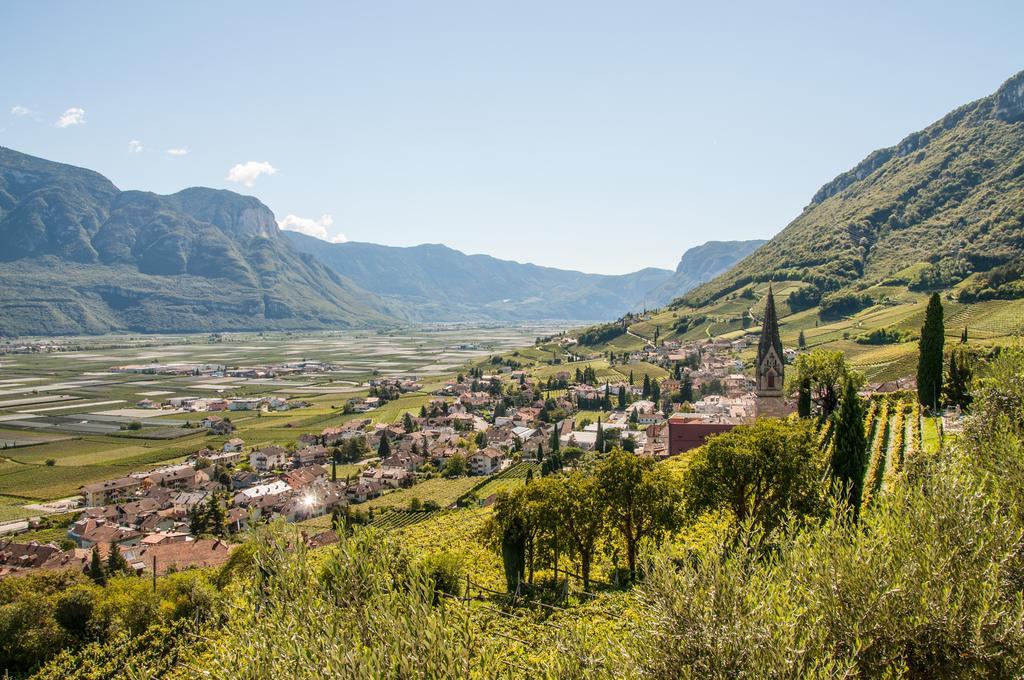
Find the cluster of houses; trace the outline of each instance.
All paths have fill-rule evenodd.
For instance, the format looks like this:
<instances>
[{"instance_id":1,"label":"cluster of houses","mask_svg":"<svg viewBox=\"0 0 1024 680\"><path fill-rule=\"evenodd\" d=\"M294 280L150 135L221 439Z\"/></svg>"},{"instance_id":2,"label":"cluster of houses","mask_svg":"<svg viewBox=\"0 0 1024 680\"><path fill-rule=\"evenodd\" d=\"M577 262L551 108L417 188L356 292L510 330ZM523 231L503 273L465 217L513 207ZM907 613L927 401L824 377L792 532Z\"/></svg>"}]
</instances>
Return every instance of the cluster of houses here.
<instances>
[{"instance_id":1,"label":"cluster of houses","mask_svg":"<svg viewBox=\"0 0 1024 680\"><path fill-rule=\"evenodd\" d=\"M556 374L557 390L524 372L503 367L492 375L462 376L436 389L417 415L409 414L395 423L377 423L358 415L341 425L299 435L293 444L249 447L238 436L225 440L219 449L198 451L188 462L82 486L83 513L67 530L74 549L8 543L6 554L0 548L0 569L84 564L91 550L119 549L140 570L215 564L228 558L231 541L203 537L210 529L195 520L214 504L222 508L220 532L228 534L243 530L254 522L274 518L294 522L332 513L443 473L457 456L465 475L493 475L520 459L541 459L555 448L590 450L600 441L617 441L640 456L665 457L700 445L707 436L753 418L753 383L744 373L736 342L706 341L684 345L668 343L633 353L621 361L654 363L671 369L669 378L657 381L656 389L626 382L581 384L566 370ZM273 400L228 400L175 397L162 404L172 408L212 412L201 423L217 434L231 437L229 411L245 408L276 408ZM399 394L423 389L414 378L383 378L370 384L370 396L353 399L348 412L368 411ZM597 422L577 421L578 411L598 401L611 405ZM359 464L357 475L338 476L338 464ZM686 384L694 399L684 404L673 398Z\"/></svg>"},{"instance_id":2,"label":"cluster of houses","mask_svg":"<svg viewBox=\"0 0 1024 680\"><path fill-rule=\"evenodd\" d=\"M182 396L176 396L158 402L147 398L138 401L134 406L139 409L169 409L177 413L186 412L209 413L216 413L230 411L258 411L262 410L285 411L305 407L308 403L298 400L289 400L281 397L269 396L256 396L233 398Z\"/></svg>"}]
</instances>

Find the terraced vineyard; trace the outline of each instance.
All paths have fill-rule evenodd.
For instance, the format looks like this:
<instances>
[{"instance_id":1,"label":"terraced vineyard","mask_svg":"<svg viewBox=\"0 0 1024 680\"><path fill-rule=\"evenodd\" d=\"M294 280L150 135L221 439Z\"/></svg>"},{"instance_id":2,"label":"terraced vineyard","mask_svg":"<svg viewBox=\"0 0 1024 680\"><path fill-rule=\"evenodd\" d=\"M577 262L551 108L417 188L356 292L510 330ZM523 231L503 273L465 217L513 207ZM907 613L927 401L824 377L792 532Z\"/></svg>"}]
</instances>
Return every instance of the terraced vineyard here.
<instances>
[{"instance_id":1,"label":"terraced vineyard","mask_svg":"<svg viewBox=\"0 0 1024 680\"><path fill-rule=\"evenodd\" d=\"M500 491L511 489L524 484L529 471L533 470L535 477L540 475L540 464L533 461L523 461L510 467L504 471L494 476L476 491L479 498L486 498Z\"/></svg>"},{"instance_id":2,"label":"terraced vineyard","mask_svg":"<svg viewBox=\"0 0 1024 680\"><path fill-rule=\"evenodd\" d=\"M869 439L869 463L865 478L863 504L868 504L880 493L897 480L907 459L915 455L920 449L921 411L915 399L895 399L884 397L871 401L865 423Z\"/></svg>"},{"instance_id":3,"label":"terraced vineyard","mask_svg":"<svg viewBox=\"0 0 1024 680\"><path fill-rule=\"evenodd\" d=\"M438 515L442 512L438 510L430 511L407 511L393 510L377 515L374 519L370 526L385 530L391 530L398 529L410 526L426 520Z\"/></svg>"}]
</instances>

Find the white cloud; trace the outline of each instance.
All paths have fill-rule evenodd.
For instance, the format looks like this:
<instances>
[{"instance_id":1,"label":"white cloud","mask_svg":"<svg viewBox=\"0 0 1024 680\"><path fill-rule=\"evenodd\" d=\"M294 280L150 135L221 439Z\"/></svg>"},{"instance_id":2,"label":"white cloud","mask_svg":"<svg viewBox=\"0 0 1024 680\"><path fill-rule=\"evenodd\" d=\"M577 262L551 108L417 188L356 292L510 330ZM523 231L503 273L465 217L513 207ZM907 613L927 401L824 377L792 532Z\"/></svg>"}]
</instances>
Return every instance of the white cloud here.
<instances>
[{"instance_id":1,"label":"white cloud","mask_svg":"<svg viewBox=\"0 0 1024 680\"><path fill-rule=\"evenodd\" d=\"M142 143L138 140L130 140L128 143L128 149L129 153L137 153L143 151L143 147Z\"/></svg>"},{"instance_id":2,"label":"white cloud","mask_svg":"<svg viewBox=\"0 0 1024 680\"><path fill-rule=\"evenodd\" d=\"M177 148L171 148L166 150L166 154L173 156L183 156L188 154L188 149L183 147Z\"/></svg>"},{"instance_id":3,"label":"white cloud","mask_svg":"<svg viewBox=\"0 0 1024 680\"><path fill-rule=\"evenodd\" d=\"M319 219L305 218L290 214L283 219L278 221L278 226L283 230L295 231L333 243L342 243L348 240L343 234L329 235L328 230L333 224L333 217L329 214L324 214Z\"/></svg>"},{"instance_id":4,"label":"white cloud","mask_svg":"<svg viewBox=\"0 0 1024 680\"><path fill-rule=\"evenodd\" d=\"M232 182L241 183L247 187L252 187L259 176L264 174L269 175L275 174L278 171L268 162L247 161L249 162L237 164L230 169L226 178L227 180Z\"/></svg>"},{"instance_id":5,"label":"white cloud","mask_svg":"<svg viewBox=\"0 0 1024 680\"><path fill-rule=\"evenodd\" d=\"M16 105L10 109L10 114L17 116L23 116L27 115L32 112L30 109L24 106L20 105Z\"/></svg>"},{"instance_id":6,"label":"white cloud","mask_svg":"<svg viewBox=\"0 0 1024 680\"><path fill-rule=\"evenodd\" d=\"M77 107L73 107L67 109L59 118L55 124L57 127L64 128L85 123L85 110Z\"/></svg>"}]
</instances>

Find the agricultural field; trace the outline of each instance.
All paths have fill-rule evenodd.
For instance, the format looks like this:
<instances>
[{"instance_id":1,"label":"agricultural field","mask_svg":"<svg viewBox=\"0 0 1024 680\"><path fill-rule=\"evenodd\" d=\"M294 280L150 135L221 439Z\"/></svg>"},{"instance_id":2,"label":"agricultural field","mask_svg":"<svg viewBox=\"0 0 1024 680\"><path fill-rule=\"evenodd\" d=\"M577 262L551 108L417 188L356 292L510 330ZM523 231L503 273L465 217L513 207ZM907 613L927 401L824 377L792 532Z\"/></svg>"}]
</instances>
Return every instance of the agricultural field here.
<instances>
[{"instance_id":1,"label":"agricultural field","mask_svg":"<svg viewBox=\"0 0 1024 680\"><path fill-rule=\"evenodd\" d=\"M206 414L167 409L139 409L136 404L145 399L159 403L174 397L277 397L308 402L306 407L278 412L233 411L226 414L247 446L293 443L300 434L368 416L379 422L394 422L407 412L416 413L429 399L428 393L464 366L532 344L535 338L559 330L548 326L494 326L448 325L389 332L251 333L145 336L125 335L51 339L37 343L46 351L0 354L0 498L0 521L25 516L24 503L73 496L81 485L180 460L203 447L219 448L228 436L214 436L198 425ZM309 360L331 363L331 370L266 378L221 377L137 372L150 365L212 365L231 369L281 364ZM368 380L380 376L415 376L424 387L366 414L344 414L342 409L349 398L366 395ZM114 369L127 366L138 367L132 372Z\"/></svg>"}]
</instances>

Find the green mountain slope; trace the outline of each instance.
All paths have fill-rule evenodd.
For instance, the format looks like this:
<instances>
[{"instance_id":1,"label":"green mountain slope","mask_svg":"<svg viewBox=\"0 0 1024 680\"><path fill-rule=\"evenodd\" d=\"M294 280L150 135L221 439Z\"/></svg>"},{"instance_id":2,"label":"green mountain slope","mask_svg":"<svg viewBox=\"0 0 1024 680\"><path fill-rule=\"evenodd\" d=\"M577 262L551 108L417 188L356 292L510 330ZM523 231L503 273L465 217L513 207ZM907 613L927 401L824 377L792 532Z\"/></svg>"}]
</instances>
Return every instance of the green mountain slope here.
<instances>
[{"instance_id":1,"label":"green mountain slope","mask_svg":"<svg viewBox=\"0 0 1024 680\"><path fill-rule=\"evenodd\" d=\"M674 277L671 271L653 268L618 276L591 274L502 260L486 255L468 255L442 245L428 244L405 248L353 242L333 244L296 232L284 232L295 249L313 255L336 272L354 281L358 286L405 305L410 316L423 320L446 320L609 319L642 306L650 292Z\"/></svg>"},{"instance_id":2,"label":"green mountain slope","mask_svg":"<svg viewBox=\"0 0 1024 680\"><path fill-rule=\"evenodd\" d=\"M854 168L821 187L804 211L775 237L727 273L690 292L686 301L693 305L705 305L752 282L784 279L804 281L815 287L807 294L823 296L841 289L862 288L895 277L915 287L939 287L955 285L974 272L986 272L999 265L1018 262L1024 252L1024 71L1010 78L995 94L961 107L920 132L913 133L895 146L873 152ZM902 271L915 262L922 265L908 271Z\"/></svg>"},{"instance_id":3,"label":"green mountain slope","mask_svg":"<svg viewBox=\"0 0 1024 680\"><path fill-rule=\"evenodd\" d=\"M326 268L315 259L292 250L281 236L272 212L255 198L204 188L188 189L167 197L140 191L121 191L99 173L30 156L0 147L0 330L0 335L97 333L123 329L158 332L346 327L394 320L395 308Z\"/></svg>"}]
</instances>

